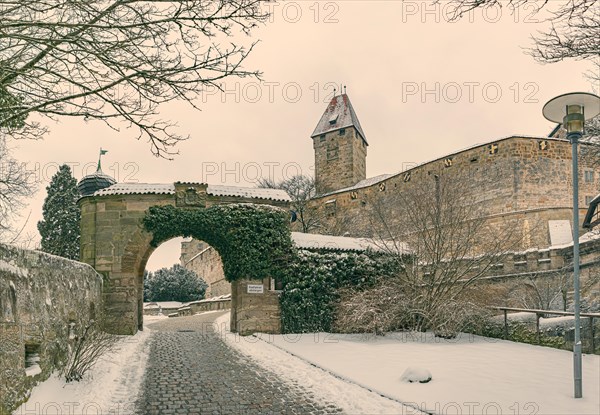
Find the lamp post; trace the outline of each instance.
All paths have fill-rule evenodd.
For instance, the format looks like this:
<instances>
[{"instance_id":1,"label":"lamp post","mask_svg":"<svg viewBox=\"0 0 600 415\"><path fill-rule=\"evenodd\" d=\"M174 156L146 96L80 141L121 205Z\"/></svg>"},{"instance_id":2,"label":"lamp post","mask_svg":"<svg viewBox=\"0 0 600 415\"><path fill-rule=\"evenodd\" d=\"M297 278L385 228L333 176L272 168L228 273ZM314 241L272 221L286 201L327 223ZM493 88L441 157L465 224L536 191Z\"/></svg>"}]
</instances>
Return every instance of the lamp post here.
<instances>
[{"instance_id":1,"label":"lamp post","mask_svg":"<svg viewBox=\"0 0 600 415\"><path fill-rule=\"evenodd\" d=\"M578 143L584 132L584 121L600 114L600 97L589 93L568 93L556 97L547 102L543 108L543 116L551 122L561 123L567 132L567 136L572 146L573 204L573 259L575 334L573 350L574 386L574 398L582 398L582 347L580 335L580 306L579 255L579 223L578 190Z\"/></svg>"}]
</instances>

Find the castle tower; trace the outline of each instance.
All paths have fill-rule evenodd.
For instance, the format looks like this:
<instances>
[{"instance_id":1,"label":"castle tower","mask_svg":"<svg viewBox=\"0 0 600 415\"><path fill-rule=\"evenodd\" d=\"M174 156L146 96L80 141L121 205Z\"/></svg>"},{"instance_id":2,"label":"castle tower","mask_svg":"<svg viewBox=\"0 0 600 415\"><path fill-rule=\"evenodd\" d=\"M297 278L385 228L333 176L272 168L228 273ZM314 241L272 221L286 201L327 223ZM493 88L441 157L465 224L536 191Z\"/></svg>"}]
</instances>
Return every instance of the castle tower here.
<instances>
[{"instance_id":1,"label":"castle tower","mask_svg":"<svg viewBox=\"0 0 600 415\"><path fill-rule=\"evenodd\" d=\"M353 108L346 93L333 97L322 116L312 135L315 158L315 177L317 194L322 194L354 185L360 181L366 179L366 156L368 144L364 133Z\"/></svg>"}]
</instances>

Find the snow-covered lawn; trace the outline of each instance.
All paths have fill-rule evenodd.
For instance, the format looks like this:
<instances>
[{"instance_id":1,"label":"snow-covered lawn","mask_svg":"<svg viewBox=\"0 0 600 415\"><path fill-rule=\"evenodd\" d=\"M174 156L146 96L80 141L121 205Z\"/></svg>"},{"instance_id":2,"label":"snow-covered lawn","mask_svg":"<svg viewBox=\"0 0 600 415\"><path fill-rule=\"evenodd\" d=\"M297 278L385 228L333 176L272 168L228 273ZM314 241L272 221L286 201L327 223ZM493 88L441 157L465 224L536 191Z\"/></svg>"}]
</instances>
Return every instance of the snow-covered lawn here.
<instances>
[{"instance_id":1,"label":"snow-covered lawn","mask_svg":"<svg viewBox=\"0 0 600 415\"><path fill-rule=\"evenodd\" d=\"M55 373L47 380L41 383L34 388L28 401L12 413L16 415L37 414L110 414L120 415L133 413L135 408L134 404L140 389L148 355L150 330L146 329L133 336L120 336L120 344L115 351L102 357L98 363L85 375L83 380L79 382L66 383ZM167 317L158 316L145 316L143 321L148 322Z\"/></svg>"},{"instance_id":2,"label":"snow-covered lawn","mask_svg":"<svg viewBox=\"0 0 600 415\"><path fill-rule=\"evenodd\" d=\"M380 337L365 335L336 335L320 333L299 335L261 335L249 338L225 336L230 344L246 354L254 356L256 361L285 376L311 378L312 374L293 373L301 370L291 362L298 358L324 369L334 375L398 401L438 414L546 414L551 415L600 414L600 355L583 355L584 398L573 399L572 352L468 335L464 335L456 340L435 339L429 334L409 335L398 333ZM401 382L402 374L409 367L429 370L433 379L426 384ZM319 393L326 396L327 378L322 378L315 382L305 381ZM378 407L371 407L361 413L382 413ZM351 397L341 396L340 403L347 399L361 399L352 393ZM414 408L395 413L416 413ZM224 328L228 316L224 316L220 322Z\"/></svg>"},{"instance_id":3,"label":"snow-covered lawn","mask_svg":"<svg viewBox=\"0 0 600 415\"><path fill-rule=\"evenodd\" d=\"M361 335L334 335L325 333L281 336L265 335L242 337L228 332L230 314L217 318L216 324L227 344L249 357L258 364L278 374L286 382L305 389L318 400L335 403L348 414L419 414L421 408L436 414L522 414L569 415L600 414L600 355L583 355L584 399L572 399L572 356L571 352L467 335L452 341L436 339L429 334L407 335L398 333L381 337ZM150 329L129 337L124 336L119 350L103 359L83 381L66 384L55 375L35 388L28 402L13 414L74 414L83 413L124 414L131 413L141 385L148 355ZM408 367L413 374L431 373L432 379L429 383L410 383L400 380ZM145 322L167 317L144 316Z\"/></svg>"}]
</instances>

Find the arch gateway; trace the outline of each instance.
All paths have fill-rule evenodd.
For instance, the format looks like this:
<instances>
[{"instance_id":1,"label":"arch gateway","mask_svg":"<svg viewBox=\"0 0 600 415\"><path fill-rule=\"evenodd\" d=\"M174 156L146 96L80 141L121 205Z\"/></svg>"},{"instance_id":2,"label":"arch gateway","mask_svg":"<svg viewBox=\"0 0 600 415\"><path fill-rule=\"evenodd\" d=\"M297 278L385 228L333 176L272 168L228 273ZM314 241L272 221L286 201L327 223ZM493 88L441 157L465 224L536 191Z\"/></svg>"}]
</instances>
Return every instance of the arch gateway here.
<instances>
[{"instance_id":1,"label":"arch gateway","mask_svg":"<svg viewBox=\"0 0 600 415\"><path fill-rule=\"evenodd\" d=\"M84 194L78 203L81 209L81 261L90 264L104 279L103 298L107 330L117 334L132 334L143 328L143 274L148 260L157 245L168 239L156 240L155 235L147 230L143 222L152 206L171 206L187 212L201 210L207 211L216 206L238 204L266 205L285 209L289 208L289 196L282 190L209 185L205 183L177 182L166 184L117 183ZM236 309L239 305L236 299L249 281L236 281L232 286L232 316L236 316ZM274 311L278 297L269 298L266 291L264 300L267 304L267 309ZM186 236L187 230L176 226L169 237ZM232 318L232 329L237 330L237 319ZM227 268L227 259L223 258L224 268ZM193 234L201 240L203 235Z\"/></svg>"}]
</instances>

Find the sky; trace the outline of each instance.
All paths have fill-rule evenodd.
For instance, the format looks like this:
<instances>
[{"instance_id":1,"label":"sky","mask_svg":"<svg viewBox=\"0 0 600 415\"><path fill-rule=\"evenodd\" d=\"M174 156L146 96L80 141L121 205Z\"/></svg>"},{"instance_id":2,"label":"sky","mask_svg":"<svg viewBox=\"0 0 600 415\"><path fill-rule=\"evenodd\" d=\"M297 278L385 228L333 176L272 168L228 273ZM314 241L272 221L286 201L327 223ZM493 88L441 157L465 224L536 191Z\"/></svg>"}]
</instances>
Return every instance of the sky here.
<instances>
[{"instance_id":1,"label":"sky","mask_svg":"<svg viewBox=\"0 0 600 415\"><path fill-rule=\"evenodd\" d=\"M38 236L35 224L41 219L45 188L60 164L69 163L77 180L95 170L99 148L109 150L103 158L103 170L121 182L166 183L184 180L253 187L259 177L286 178L298 173L313 174L314 156L310 136L332 96L334 87L340 92L344 85L368 140L367 177L397 172L414 163L424 162L472 145L512 135L546 136L555 126L543 118L541 111L546 101L559 94L575 91L594 92L594 87L582 74L592 67L586 62L570 61L542 66L525 53L531 34L548 27L542 15L534 15L531 7L513 14L508 7L476 10L459 22L449 22L445 4L433 5L428 1L309 1L278 2L271 4L271 20L247 37L237 37L235 41L249 43L260 40L244 67L262 71L262 81L232 78L224 83L227 93L208 90L198 100L199 112L185 103L175 102L161 107L161 116L177 122L181 133L190 134L190 139L177 145L178 154L171 161L154 157L147 142L136 140L136 131L123 128L117 133L99 122L64 119L48 125L51 131L42 141L12 141L13 153L34 175L38 190L23 211L23 218L31 215L24 232ZM173 240L160 246L150 258L148 269L152 270L178 262L180 240Z\"/></svg>"}]
</instances>

